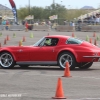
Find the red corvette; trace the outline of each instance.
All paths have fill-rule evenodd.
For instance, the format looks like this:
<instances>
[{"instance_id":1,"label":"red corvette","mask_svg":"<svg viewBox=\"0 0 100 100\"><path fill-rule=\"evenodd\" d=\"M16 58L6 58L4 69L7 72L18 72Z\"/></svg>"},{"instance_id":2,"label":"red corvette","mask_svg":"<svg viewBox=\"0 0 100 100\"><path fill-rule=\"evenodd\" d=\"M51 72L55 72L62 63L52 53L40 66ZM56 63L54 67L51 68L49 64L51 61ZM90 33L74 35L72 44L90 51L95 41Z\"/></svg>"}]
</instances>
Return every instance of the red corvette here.
<instances>
[{"instance_id":1,"label":"red corvette","mask_svg":"<svg viewBox=\"0 0 100 100\"><path fill-rule=\"evenodd\" d=\"M75 38L69 36L57 35L54 35L50 36L46 36L41 39L33 45L31 46L17 46L1 47L0 50L0 66L5 69L12 68L15 66L13 65L18 65L24 68L29 66L32 65L55 65L60 66L61 69L64 69L65 67L66 61L68 61L70 66L70 69L75 69L73 68L78 67L82 69L86 69L92 66L93 62L98 62L100 57L100 48L88 42Z\"/></svg>"}]
</instances>

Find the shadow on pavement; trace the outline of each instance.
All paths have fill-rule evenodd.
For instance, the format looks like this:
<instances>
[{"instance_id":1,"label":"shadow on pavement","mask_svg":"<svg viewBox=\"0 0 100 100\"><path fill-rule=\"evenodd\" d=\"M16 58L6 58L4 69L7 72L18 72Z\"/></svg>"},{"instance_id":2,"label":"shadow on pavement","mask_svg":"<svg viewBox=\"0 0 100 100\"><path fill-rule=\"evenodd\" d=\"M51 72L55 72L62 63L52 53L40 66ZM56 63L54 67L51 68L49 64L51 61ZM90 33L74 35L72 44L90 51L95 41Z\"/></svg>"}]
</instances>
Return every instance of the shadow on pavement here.
<instances>
[{"instance_id":1,"label":"shadow on pavement","mask_svg":"<svg viewBox=\"0 0 100 100\"><path fill-rule=\"evenodd\" d=\"M22 68L18 66L13 67L15 68L9 69L3 69L6 70L47 70L51 71L49 70L54 71L52 70L58 71L56 70L61 71L59 70L63 71L65 70L60 69L59 66L30 66L26 68ZM85 69L76 68L73 70L70 71L89 71L100 70L100 69L96 68L98 69L93 68ZM1 66L0 69L2 69Z\"/></svg>"}]
</instances>

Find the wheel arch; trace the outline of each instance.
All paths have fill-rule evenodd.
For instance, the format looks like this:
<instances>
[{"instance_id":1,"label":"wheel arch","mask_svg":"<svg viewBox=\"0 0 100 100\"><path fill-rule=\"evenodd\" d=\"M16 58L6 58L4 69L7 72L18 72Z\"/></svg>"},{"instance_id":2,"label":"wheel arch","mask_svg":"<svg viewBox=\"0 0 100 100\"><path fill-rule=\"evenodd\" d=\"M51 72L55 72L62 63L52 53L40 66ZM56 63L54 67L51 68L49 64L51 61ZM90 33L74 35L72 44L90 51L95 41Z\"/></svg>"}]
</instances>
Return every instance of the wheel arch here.
<instances>
[{"instance_id":1,"label":"wheel arch","mask_svg":"<svg viewBox=\"0 0 100 100\"><path fill-rule=\"evenodd\" d=\"M16 60L16 56L15 58L14 54L7 50L2 50L1 52L0 50L0 54L4 52L8 52L9 53L13 56L15 62Z\"/></svg>"},{"instance_id":2,"label":"wheel arch","mask_svg":"<svg viewBox=\"0 0 100 100\"><path fill-rule=\"evenodd\" d=\"M59 55L64 52L68 52L71 53L75 58L77 62L77 58L75 53L69 50L63 50L59 52L57 56L57 60L58 62Z\"/></svg>"}]
</instances>

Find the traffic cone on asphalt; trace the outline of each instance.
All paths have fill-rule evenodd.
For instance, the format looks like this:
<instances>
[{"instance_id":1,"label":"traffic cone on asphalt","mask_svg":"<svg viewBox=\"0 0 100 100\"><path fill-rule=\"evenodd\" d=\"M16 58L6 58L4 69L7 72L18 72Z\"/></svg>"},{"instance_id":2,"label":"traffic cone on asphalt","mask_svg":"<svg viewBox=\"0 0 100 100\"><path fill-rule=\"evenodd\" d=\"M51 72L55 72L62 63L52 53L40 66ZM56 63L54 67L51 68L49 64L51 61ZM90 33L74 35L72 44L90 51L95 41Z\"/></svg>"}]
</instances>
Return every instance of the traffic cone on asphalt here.
<instances>
[{"instance_id":1,"label":"traffic cone on asphalt","mask_svg":"<svg viewBox=\"0 0 100 100\"><path fill-rule=\"evenodd\" d=\"M94 31L93 37L96 37L96 33Z\"/></svg>"},{"instance_id":2,"label":"traffic cone on asphalt","mask_svg":"<svg viewBox=\"0 0 100 100\"><path fill-rule=\"evenodd\" d=\"M98 36L96 38L98 42L100 39L100 37Z\"/></svg>"},{"instance_id":3,"label":"traffic cone on asphalt","mask_svg":"<svg viewBox=\"0 0 100 100\"><path fill-rule=\"evenodd\" d=\"M97 43L96 38L94 41L94 45L98 46L97 45Z\"/></svg>"},{"instance_id":4,"label":"traffic cone on asphalt","mask_svg":"<svg viewBox=\"0 0 100 100\"><path fill-rule=\"evenodd\" d=\"M70 75L70 71L69 62L67 60L66 65L64 72L64 76L61 77L73 77Z\"/></svg>"},{"instance_id":5,"label":"traffic cone on asphalt","mask_svg":"<svg viewBox=\"0 0 100 100\"><path fill-rule=\"evenodd\" d=\"M2 35L2 31L0 34L0 38Z\"/></svg>"},{"instance_id":6,"label":"traffic cone on asphalt","mask_svg":"<svg viewBox=\"0 0 100 100\"><path fill-rule=\"evenodd\" d=\"M92 39L90 37L89 42L92 43Z\"/></svg>"},{"instance_id":7,"label":"traffic cone on asphalt","mask_svg":"<svg viewBox=\"0 0 100 100\"><path fill-rule=\"evenodd\" d=\"M23 40L21 41L25 42L26 41L25 36L23 36Z\"/></svg>"},{"instance_id":8,"label":"traffic cone on asphalt","mask_svg":"<svg viewBox=\"0 0 100 100\"><path fill-rule=\"evenodd\" d=\"M6 45L6 38L4 41L4 45Z\"/></svg>"},{"instance_id":9,"label":"traffic cone on asphalt","mask_svg":"<svg viewBox=\"0 0 100 100\"><path fill-rule=\"evenodd\" d=\"M19 46L22 46L22 41L23 40L19 41Z\"/></svg>"},{"instance_id":10,"label":"traffic cone on asphalt","mask_svg":"<svg viewBox=\"0 0 100 100\"><path fill-rule=\"evenodd\" d=\"M9 40L9 36L8 34L6 40L9 41L10 39Z\"/></svg>"},{"instance_id":11,"label":"traffic cone on asphalt","mask_svg":"<svg viewBox=\"0 0 100 100\"><path fill-rule=\"evenodd\" d=\"M74 33L72 33L72 37L75 37Z\"/></svg>"},{"instance_id":12,"label":"traffic cone on asphalt","mask_svg":"<svg viewBox=\"0 0 100 100\"><path fill-rule=\"evenodd\" d=\"M89 36L87 34L86 39L86 41L89 41Z\"/></svg>"},{"instance_id":13,"label":"traffic cone on asphalt","mask_svg":"<svg viewBox=\"0 0 100 100\"><path fill-rule=\"evenodd\" d=\"M15 32L13 35L13 38L17 37L16 36Z\"/></svg>"},{"instance_id":14,"label":"traffic cone on asphalt","mask_svg":"<svg viewBox=\"0 0 100 100\"><path fill-rule=\"evenodd\" d=\"M0 46L1 48L1 44L0 42Z\"/></svg>"},{"instance_id":15,"label":"traffic cone on asphalt","mask_svg":"<svg viewBox=\"0 0 100 100\"><path fill-rule=\"evenodd\" d=\"M66 97L64 97L63 87L62 86L62 82L61 78L58 78L58 80L56 92L55 97L51 97L54 99L66 99Z\"/></svg>"},{"instance_id":16,"label":"traffic cone on asphalt","mask_svg":"<svg viewBox=\"0 0 100 100\"><path fill-rule=\"evenodd\" d=\"M31 38L33 38L33 34L31 32L30 37Z\"/></svg>"}]
</instances>

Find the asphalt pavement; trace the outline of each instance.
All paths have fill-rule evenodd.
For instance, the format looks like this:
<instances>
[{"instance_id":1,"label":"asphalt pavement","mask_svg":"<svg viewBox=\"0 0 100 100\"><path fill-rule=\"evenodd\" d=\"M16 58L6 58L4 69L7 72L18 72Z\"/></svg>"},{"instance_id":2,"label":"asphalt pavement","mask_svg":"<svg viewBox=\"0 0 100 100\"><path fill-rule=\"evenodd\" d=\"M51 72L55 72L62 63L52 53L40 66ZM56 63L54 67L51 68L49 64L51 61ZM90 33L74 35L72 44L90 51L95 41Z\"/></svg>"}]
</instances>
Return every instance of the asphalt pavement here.
<instances>
[{"instance_id":1,"label":"asphalt pavement","mask_svg":"<svg viewBox=\"0 0 100 100\"><path fill-rule=\"evenodd\" d=\"M76 69L72 71L70 71L70 73L72 77L61 77L64 75L64 71L59 69L59 67L57 66L31 66L27 69L22 69L18 66L14 66L16 67L13 69L4 69L0 68L0 100L54 100L51 98L56 96L56 91L59 77L61 79L62 83L63 94L66 99L59 99L62 100L100 100L100 62L96 62L98 63L93 63L92 67L88 68L90 69L84 70ZM41 38L46 35L69 35L71 36L73 34L77 37L84 40L88 37L87 36L92 38L92 43L98 37L99 37L100 32L95 32L95 37L93 37L94 33L94 32L62 32L48 31L50 32L44 31L27 31L29 32L21 31L1 31L2 33L1 37L0 35L0 40L1 46L8 46L12 45L15 46L19 45L19 41L21 41L25 36L25 42L23 42L23 45L31 45L33 44ZM4 45L4 41L7 36L8 35L10 40L5 44ZM98 39L97 43L99 46L100 41Z\"/></svg>"}]
</instances>

